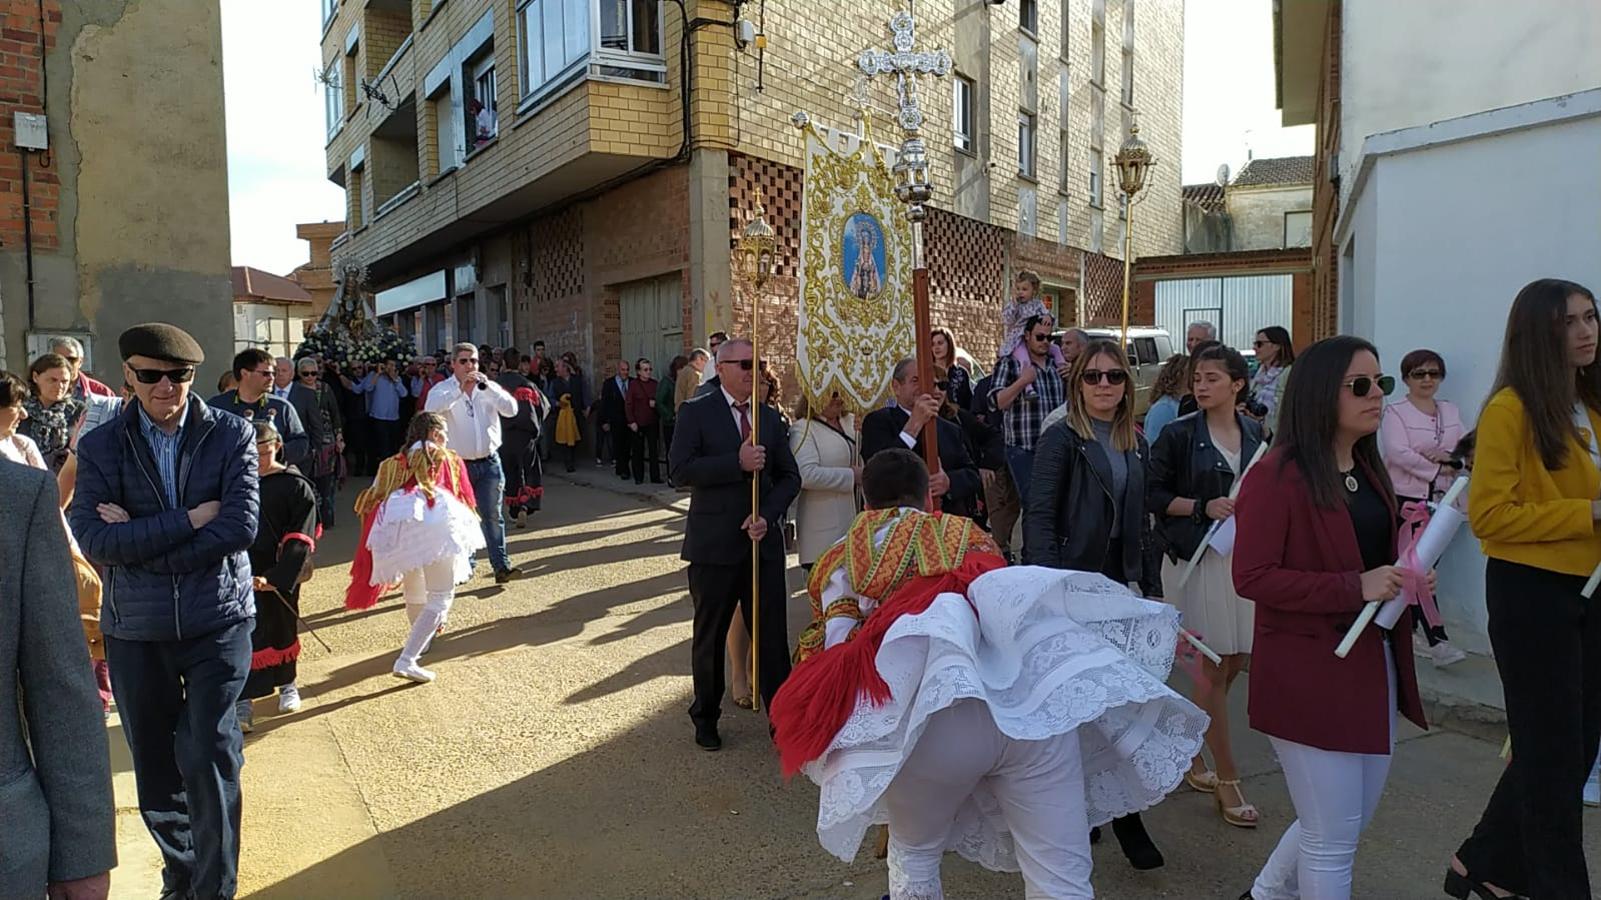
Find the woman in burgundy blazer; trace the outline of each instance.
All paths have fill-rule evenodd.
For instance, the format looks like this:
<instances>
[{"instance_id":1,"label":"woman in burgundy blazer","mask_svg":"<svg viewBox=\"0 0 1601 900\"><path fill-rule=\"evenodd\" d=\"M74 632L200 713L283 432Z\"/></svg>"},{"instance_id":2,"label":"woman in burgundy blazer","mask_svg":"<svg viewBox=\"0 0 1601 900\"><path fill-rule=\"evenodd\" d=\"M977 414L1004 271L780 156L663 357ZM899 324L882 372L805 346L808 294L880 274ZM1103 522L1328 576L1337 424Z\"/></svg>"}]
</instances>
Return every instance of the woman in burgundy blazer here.
<instances>
[{"instance_id":1,"label":"woman in burgundy blazer","mask_svg":"<svg viewBox=\"0 0 1601 900\"><path fill-rule=\"evenodd\" d=\"M1376 350L1364 340L1342 336L1316 343L1296 360L1281 408L1278 444L1245 479L1236 507L1237 531L1233 569L1237 591L1257 604L1248 712L1252 727L1271 737L1300 819L1288 829L1246 898L1349 898L1355 850L1363 828L1371 818L1387 777L1397 711L1426 728L1409 646L1410 612L1404 614L1391 633L1369 625L1343 661L1333 652L1367 601L1392 599L1400 590L1402 572L1394 567L1396 516L1394 495L1374 438L1392 379L1381 375Z\"/></svg>"}]
</instances>

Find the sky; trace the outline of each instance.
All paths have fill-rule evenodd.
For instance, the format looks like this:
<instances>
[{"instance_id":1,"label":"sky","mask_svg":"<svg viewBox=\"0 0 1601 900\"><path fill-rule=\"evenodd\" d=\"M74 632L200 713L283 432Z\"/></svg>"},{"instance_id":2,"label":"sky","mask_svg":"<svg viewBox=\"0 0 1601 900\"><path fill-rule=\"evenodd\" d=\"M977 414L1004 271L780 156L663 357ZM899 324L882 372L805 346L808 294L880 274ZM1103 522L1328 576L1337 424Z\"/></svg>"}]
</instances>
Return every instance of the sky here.
<instances>
[{"instance_id":1,"label":"sky","mask_svg":"<svg viewBox=\"0 0 1601 900\"><path fill-rule=\"evenodd\" d=\"M1314 127L1310 125L1282 129L1275 101L1271 0L1185 0L1185 28L1183 182L1187 184L1212 182L1221 163L1229 165L1232 173L1237 173L1250 154L1257 158L1313 154ZM1179 0L1154 0L1163 3Z\"/></svg>"},{"instance_id":2,"label":"sky","mask_svg":"<svg viewBox=\"0 0 1601 900\"><path fill-rule=\"evenodd\" d=\"M319 68L321 27L319 0L221 0L232 254L232 261L284 276L309 259L309 245L295 236L296 223L344 219L344 191L326 179L325 147L326 132L322 94L312 75Z\"/></svg>"},{"instance_id":3,"label":"sky","mask_svg":"<svg viewBox=\"0 0 1601 900\"><path fill-rule=\"evenodd\" d=\"M221 0L233 262L285 275L308 259L308 244L295 237L295 224L344 218L344 192L326 179L324 110L321 91L312 74L320 68L321 22L319 0ZM1237 173L1251 151L1257 157L1311 154L1313 126L1282 129L1274 102L1271 0L1185 0L1183 182L1212 182L1220 163ZM1145 0L1172 4L1181 0Z\"/></svg>"}]
</instances>

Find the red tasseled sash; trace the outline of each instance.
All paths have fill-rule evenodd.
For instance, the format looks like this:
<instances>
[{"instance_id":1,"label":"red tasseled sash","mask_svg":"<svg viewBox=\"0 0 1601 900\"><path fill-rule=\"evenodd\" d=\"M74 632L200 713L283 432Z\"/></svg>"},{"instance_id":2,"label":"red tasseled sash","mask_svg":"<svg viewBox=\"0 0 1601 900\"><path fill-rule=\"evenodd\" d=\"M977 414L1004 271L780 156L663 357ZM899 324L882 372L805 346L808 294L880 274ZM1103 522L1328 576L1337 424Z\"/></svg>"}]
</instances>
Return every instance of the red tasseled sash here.
<instances>
[{"instance_id":1,"label":"red tasseled sash","mask_svg":"<svg viewBox=\"0 0 1601 900\"><path fill-rule=\"evenodd\" d=\"M250 666L250 671L257 671L297 660L301 652L301 645L297 638L289 647L281 649L273 648L265 648L253 653Z\"/></svg>"},{"instance_id":2,"label":"red tasseled sash","mask_svg":"<svg viewBox=\"0 0 1601 900\"><path fill-rule=\"evenodd\" d=\"M869 615L854 637L819 653L797 665L776 694L769 715L784 775L788 778L825 752L856 707L858 695L864 692L871 703L881 705L891 699L891 691L876 668L876 655L888 630L900 616L925 612L937 595L947 592L965 594L968 586L981 574L1007 565L1002 557L992 553L969 549L959 567L945 574L913 577L907 580Z\"/></svg>"}]
</instances>

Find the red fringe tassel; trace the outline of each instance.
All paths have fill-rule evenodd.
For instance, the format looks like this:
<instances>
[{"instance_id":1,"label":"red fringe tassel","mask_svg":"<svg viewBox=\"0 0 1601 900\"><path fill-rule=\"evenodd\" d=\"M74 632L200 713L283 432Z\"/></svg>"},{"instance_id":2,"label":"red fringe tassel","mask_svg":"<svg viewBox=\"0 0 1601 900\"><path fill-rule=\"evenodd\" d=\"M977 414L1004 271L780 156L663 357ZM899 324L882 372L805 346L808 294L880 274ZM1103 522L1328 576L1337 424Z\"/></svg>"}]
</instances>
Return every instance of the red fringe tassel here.
<instances>
[{"instance_id":1,"label":"red fringe tassel","mask_svg":"<svg viewBox=\"0 0 1601 900\"><path fill-rule=\"evenodd\" d=\"M250 667L251 671L255 671L273 667L298 660L301 652L301 645L297 638L289 647L281 649L267 648L253 652Z\"/></svg>"},{"instance_id":2,"label":"red fringe tassel","mask_svg":"<svg viewBox=\"0 0 1601 900\"><path fill-rule=\"evenodd\" d=\"M819 653L794 668L773 699L769 715L784 777L790 777L825 752L856 707L858 696L864 693L870 702L879 706L891 699L892 693L876 667L876 656L885 634L900 616L925 612L937 595L948 592L965 594L969 584L985 572L1006 566L1004 559L991 553L968 552L959 568L943 575L912 577L867 617L854 638Z\"/></svg>"}]
</instances>

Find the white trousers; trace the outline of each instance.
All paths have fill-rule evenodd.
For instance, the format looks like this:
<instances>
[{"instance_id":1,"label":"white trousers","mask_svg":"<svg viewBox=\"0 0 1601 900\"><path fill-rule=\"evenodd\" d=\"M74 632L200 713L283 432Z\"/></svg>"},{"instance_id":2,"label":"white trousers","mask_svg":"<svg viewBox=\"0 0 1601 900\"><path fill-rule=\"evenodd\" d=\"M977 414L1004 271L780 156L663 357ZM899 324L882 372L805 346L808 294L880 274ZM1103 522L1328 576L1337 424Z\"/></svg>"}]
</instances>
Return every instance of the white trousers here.
<instances>
[{"instance_id":1,"label":"white trousers","mask_svg":"<svg viewBox=\"0 0 1601 900\"><path fill-rule=\"evenodd\" d=\"M1287 829L1253 885L1251 895L1254 900L1349 900L1352 894L1354 859L1361 834L1374 815L1386 782L1392 758L1390 754L1365 754L1329 751L1274 737L1269 738L1280 762L1298 819ZM1396 675L1392 655L1386 654L1390 702L1390 745L1393 752L1396 717Z\"/></svg>"},{"instance_id":2,"label":"white trousers","mask_svg":"<svg viewBox=\"0 0 1601 900\"><path fill-rule=\"evenodd\" d=\"M411 628L396 664L397 669L415 665L437 631L444 623L452 604L455 586L455 558L448 556L426 566L407 571L402 578L402 591Z\"/></svg>"},{"instance_id":3,"label":"white trousers","mask_svg":"<svg viewBox=\"0 0 1601 900\"><path fill-rule=\"evenodd\" d=\"M1090 881L1092 866L1079 739L1076 732L1040 741L1017 741L1000 733L984 703L970 698L934 715L885 794L889 815L889 883L891 900L941 900L940 865L957 811L982 781L993 791L1014 840L1028 900L1094 897Z\"/></svg>"}]
</instances>

